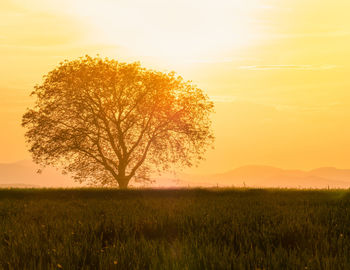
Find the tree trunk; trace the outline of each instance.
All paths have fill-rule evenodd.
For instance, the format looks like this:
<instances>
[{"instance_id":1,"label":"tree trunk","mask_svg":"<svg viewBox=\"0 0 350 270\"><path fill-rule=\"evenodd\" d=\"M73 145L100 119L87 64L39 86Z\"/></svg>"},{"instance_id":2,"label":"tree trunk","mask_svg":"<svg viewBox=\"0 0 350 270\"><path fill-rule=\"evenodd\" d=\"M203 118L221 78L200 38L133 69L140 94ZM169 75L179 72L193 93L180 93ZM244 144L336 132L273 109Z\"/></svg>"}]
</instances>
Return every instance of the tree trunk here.
<instances>
[{"instance_id":1,"label":"tree trunk","mask_svg":"<svg viewBox=\"0 0 350 270\"><path fill-rule=\"evenodd\" d=\"M117 181L119 185L119 189L127 189L128 185L130 179L127 177L119 177L117 180Z\"/></svg>"},{"instance_id":2,"label":"tree trunk","mask_svg":"<svg viewBox=\"0 0 350 270\"><path fill-rule=\"evenodd\" d=\"M123 190L127 189L128 183L126 182L119 182L119 189L123 189Z\"/></svg>"}]
</instances>

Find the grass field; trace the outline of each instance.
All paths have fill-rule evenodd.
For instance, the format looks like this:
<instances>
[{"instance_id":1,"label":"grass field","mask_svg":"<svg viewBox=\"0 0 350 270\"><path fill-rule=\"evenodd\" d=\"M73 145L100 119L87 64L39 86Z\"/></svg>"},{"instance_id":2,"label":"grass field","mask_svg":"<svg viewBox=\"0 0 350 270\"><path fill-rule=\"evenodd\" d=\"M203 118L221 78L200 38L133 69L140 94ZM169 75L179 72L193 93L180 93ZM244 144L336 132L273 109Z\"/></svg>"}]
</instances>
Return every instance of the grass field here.
<instances>
[{"instance_id":1,"label":"grass field","mask_svg":"<svg viewBox=\"0 0 350 270\"><path fill-rule=\"evenodd\" d=\"M350 269L350 191L340 190L260 190L256 189L190 190L132 190L124 191L104 189L73 189L69 190L51 189L16 189L8 190L2 189L0 193L0 269L199 269Z\"/></svg>"}]
</instances>

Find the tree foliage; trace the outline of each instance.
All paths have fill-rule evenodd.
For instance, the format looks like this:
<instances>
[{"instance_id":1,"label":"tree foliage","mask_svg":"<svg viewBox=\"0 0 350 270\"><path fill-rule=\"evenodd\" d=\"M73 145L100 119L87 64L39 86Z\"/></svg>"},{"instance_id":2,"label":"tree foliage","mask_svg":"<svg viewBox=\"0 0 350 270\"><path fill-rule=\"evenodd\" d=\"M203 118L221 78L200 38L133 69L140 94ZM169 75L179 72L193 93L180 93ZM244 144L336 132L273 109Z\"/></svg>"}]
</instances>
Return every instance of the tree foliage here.
<instances>
[{"instance_id":1,"label":"tree foliage","mask_svg":"<svg viewBox=\"0 0 350 270\"><path fill-rule=\"evenodd\" d=\"M32 94L36 99L35 105L23 115L22 124L26 129L26 139L35 162L44 166L49 165L58 166L81 182L86 181L96 184L109 185L117 185L121 188L126 188L131 179L148 181L151 172L169 169L173 164L181 166L191 166L202 158L206 148L214 141L211 127L210 114L213 110L213 104L202 91L190 82L184 80L173 72L165 73L141 67L139 63L123 63L113 60L86 56L76 60L63 62L45 76L42 84L36 86Z\"/></svg>"}]
</instances>

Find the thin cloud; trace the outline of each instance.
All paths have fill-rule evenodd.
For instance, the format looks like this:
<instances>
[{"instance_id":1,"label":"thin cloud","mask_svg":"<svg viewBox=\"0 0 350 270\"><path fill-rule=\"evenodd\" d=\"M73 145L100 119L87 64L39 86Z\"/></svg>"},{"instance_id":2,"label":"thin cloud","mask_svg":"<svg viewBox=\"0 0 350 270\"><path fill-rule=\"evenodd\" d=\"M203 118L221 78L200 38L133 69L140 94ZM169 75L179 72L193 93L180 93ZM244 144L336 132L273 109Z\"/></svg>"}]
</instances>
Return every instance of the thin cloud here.
<instances>
[{"instance_id":1,"label":"thin cloud","mask_svg":"<svg viewBox=\"0 0 350 270\"><path fill-rule=\"evenodd\" d=\"M233 102L237 100L237 97L228 95L210 95L209 97L213 102L224 103L229 103Z\"/></svg>"},{"instance_id":2,"label":"thin cloud","mask_svg":"<svg viewBox=\"0 0 350 270\"><path fill-rule=\"evenodd\" d=\"M350 31L346 31L340 30L338 31L319 32L307 33L289 33L285 34L285 33L278 34L274 34L270 35L270 38L280 38L284 39L295 38L314 38L341 37L345 37L350 36Z\"/></svg>"},{"instance_id":3,"label":"thin cloud","mask_svg":"<svg viewBox=\"0 0 350 270\"><path fill-rule=\"evenodd\" d=\"M334 69L338 67L337 65L332 65L328 64L326 65L278 65L254 65L244 66L240 66L239 69L252 70L308 70L312 71L323 70L329 70Z\"/></svg>"},{"instance_id":4,"label":"thin cloud","mask_svg":"<svg viewBox=\"0 0 350 270\"><path fill-rule=\"evenodd\" d=\"M233 59L228 58L226 59L190 59L185 61L188 63L203 63L207 64L224 63L228 63L233 62Z\"/></svg>"},{"instance_id":5,"label":"thin cloud","mask_svg":"<svg viewBox=\"0 0 350 270\"><path fill-rule=\"evenodd\" d=\"M274 106L277 111L295 112L310 113L327 112L331 110L334 111L341 108L344 105L341 103L337 102L333 102L331 103L315 106L311 106L283 105L278 105Z\"/></svg>"},{"instance_id":6,"label":"thin cloud","mask_svg":"<svg viewBox=\"0 0 350 270\"><path fill-rule=\"evenodd\" d=\"M277 9L278 7L270 5L261 5L256 7L258 9Z\"/></svg>"}]
</instances>

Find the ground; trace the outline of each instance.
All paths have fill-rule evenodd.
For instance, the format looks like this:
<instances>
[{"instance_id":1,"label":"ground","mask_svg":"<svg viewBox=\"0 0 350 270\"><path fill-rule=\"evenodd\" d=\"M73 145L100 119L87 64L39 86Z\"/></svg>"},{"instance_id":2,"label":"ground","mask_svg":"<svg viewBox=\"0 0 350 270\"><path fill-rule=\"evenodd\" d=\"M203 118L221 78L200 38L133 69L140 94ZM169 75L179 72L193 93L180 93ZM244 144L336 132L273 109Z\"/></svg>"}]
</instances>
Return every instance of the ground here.
<instances>
[{"instance_id":1,"label":"ground","mask_svg":"<svg viewBox=\"0 0 350 270\"><path fill-rule=\"evenodd\" d=\"M0 193L0 269L199 269L350 269L350 190L289 190L267 189L206 189L162 190L128 190L124 191L109 189L2 189Z\"/></svg>"}]
</instances>

